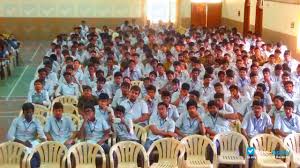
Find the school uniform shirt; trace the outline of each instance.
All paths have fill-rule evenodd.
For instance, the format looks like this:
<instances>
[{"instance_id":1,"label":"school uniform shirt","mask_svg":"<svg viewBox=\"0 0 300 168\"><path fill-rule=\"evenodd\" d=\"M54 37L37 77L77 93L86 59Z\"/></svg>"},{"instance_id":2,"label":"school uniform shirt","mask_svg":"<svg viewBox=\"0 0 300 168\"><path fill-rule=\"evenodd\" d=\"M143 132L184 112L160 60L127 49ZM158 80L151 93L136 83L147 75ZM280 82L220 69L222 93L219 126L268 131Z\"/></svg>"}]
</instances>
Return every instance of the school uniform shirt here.
<instances>
[{"instance_id":1,"label":"school uniform shirt","mask_svg":"<svg viewBox=\"0 0 300 168\"><path fill-rule=\"evenodd\" d=\"M283 82L276 82L272 85L274 86L271 86L271 93L275 95L282 95L284 91L285 91Z\"/></svg>"},{"instance_id":2,"label":"school uniform shirt","mask_svg":"<svg viewBox=\"0 0 300 168\"><path fill-rule=\"evenodd\" d=\"M95 121L87 121L84 126L85 134L85 140L90 143L96 144L98 141L102 139L104 135L104 131L109 130L107 129L111 129L106 121L107 120L101 119L97 119L96 117Z\"/></svg>"},{"instance_id":3,"label":"school uniform shirt","mask_svg":"<svg viewBox=\"0 0 300 168\"><path fill-rule=\"evenodd\" d=\"M116 72L120 71L120 67L118 65L114 65L112 66L114 67L110 68L106 66L102 68L99 69L103 70L105 78L106 77L113 76L115 73Z\"/></svg>"},{"instance_id":4,"label":"school uniform shirt","mask_svg":"<svg viewBox=\"0 0 300 168\"><path fill-rule=\"evenodd\" d=\"M202 119L205 117L206 113L205 109L202 105L198 103L197 108L197 110L199 114Z\"/></svg>"},{"instance_id":5,"label":"school uniform shirt","mask_svg":"<svg viewBox=\"0 0 300 168\"><path fill-rule=\"evenodd\" d=\"M125 108L125 117L127 117L133 120L134 120L141 117L143 114L147 114L149 113L148 110L147 103L143 100L142 99L138 99L134 102L132 102L128 99L127 99L120 103L122 104L119 104ZM146 121L144 122L139 124L146 124L147 126L148 121Z\"/></svg>"},{"instance_id":6,"label":"school uniform shirt","mask_svg":"<svg viewBox=\"0 0 300 168\"><path fill-rule=\"evenodd\" d=\"M97 105L95 107L94 105L95 111L95 117L98 119L102 119L106 120L107 123L110 123L109 119L109 115L112 115L112 118L114 118L114 113L112 108L111 107L107 107L107 109L105 110L99 107L101 106Z\"/></svg>"},{"instance_id":7,"label":"school uniform shirt","mask_svg":"<svg viewBox=\"0 0 300 168\"><path fill-rule=\"evenodd\" d=\"M57 73L52 71L50 73L49 71L48 77L47 75L46 79L52 81L56 86L58 84L58 80Z\"/></svg>"},{"instance_id":8,"label":"school uniform shirt","mask_svg":"<svg viewBox=\"0 0 300 168\"><path fill-rule=\"evenodd\" d=\"M54 84L51 80L45 79L45 81L43 83L43 90L46 90L48 92L49 96L52 96L54 93ZM35 80L39 79L37 78L36 78L32 80L30 84L30 89L28 90L32 91L36 90L34 88L34 84Z\"/></svg>"},{"instance_id":9,"label":"school uniform shirt","mask_svg":"<svg viewBox=\"0 0 300 168\"><path fill-rule=\"evenodd\" d=\"M201 125L199 123L197 118L191 118L188 112L185 112L180 115L178 120L176 122L176 128L177 128L183 133L187 135L189 135L198 134L200 130Z\"/></svg>"},{"instance_id":10,"label":"school uniform shirt","mask_svg":"<svg viewBox=\"0 0 300 168\"><path fill-rule=\"evenodd\" d=\"M151 115L155 110L156 108L157 110L157 106L159 102L159 99L156 97L155 96L153 100L144 101L147 103L148 111L148 113Z\"/></svg>"},{"instance_id":11,"label":"school uniform shirt","mask_svg":"<svg viewBox=\"0 0 300 168\"><path fill-rule=\"evenodd\" d=\"M286 63L288 66L289 67L291 68L291 72L295 72L299 63L297 60L293 59L292 58L289 62L285 61L283 62Z\"/></svg>"},{"instance_id":12,"label":"school uniform shirt","mask_svg":"<svg viewBox=\"0 0 300 168\"><path fill-rule=\"evenodd\" d=\"M72 83L67 84L63 83L60 83L56 91L56 94L54 95L59 96L61 95L66 96L74 96L79 97L80 95L79 86L76 84L72 82Z\"/></svg>"},{"instance_id":13,"label":"school uniform shirt","mask_svg":"<svg viewBox=\"0 0 300 168\"><path fill-rule=\"evenodd\" d=\"M151 118L150 122L149 120L149 125L153 125L157 127L160 131L169 132L175 132L175 122L171 119L168 118L168 117L165 119L161 118L159 115L155 115L155 117ZM155 135L150 131L147 139L153 141L163 138L165 138L159 135Z\"/></svg>"},{"instance_id":14,"label":"school uniform shirt","mask_svg":"<svg viewBox=\"0 0 300 168\"><path fill-rule=\"evenodd\" d=\"M190 86L190 90L188 91L191 91L195 90L199 92L200 92L201 88L201 84L200 86L201 82L200 79L195 80L191 79L190 78L187 82Z\"/></svg>"},{"instance_id":15,"label":"school uniform shirt","mask_svg":"<svg viewBox=\"0 0 300 168\"><path fill-rule=\"evenodd\" d=\"M112 102L111 106L114 108L119 105L122 104L120 103L127 99L127 98L125 95L124 97L122 93L118 95L116 95L114 96Z\"/></svg>"},{"instance_id":16,"label":"school uniform shirt","mask_svg":"<svg viewBox=\"0 0 300 168\"><path fill-rule=\"evenodd\" d=\"M121 86L116 84L114 81L109 81L105 83L104 88L107 89L108 92L111 93L111 94L113 98L116 94L117 90L121 88Z\"/></svg>"},{"instance_id":17,"label":"school uniform shirt","mask_svg":"<svg viewBox=\"0 0 300 168\"><path fill-rule=\"evenodd\" d=\"M22 116L15 118L12 122L7 134L7 139L11 141L13 141L16 139L18 139L24 142L27 141L32 142L37 140L36 135L38 134L40 138L46 139L46 137L43 131L42 125L41 124L39 120L33 117L31 121L29 122L27 122L25 118Z\"/></svg>"},{"instance_id":18,"label":"school uniform shirt","mask_svg":"<svg viewBox=\"0 0 300 168\"><path fill-rule=\"evenodd\" d=\"M63 117L59 120L58 120L53 116L49 116L51 117L48 117L44 128L44 132L50 134L54 141L57 141L63 144L67 140L72 136L73 132L77 131L72 121L69 117L65 116L61 116Z\"/></svg>"},{"instance_id":19,"label":"school uniform shirt","mask_svg":"<svg viewBox=\"0 0 300 168\"><path fill-rule=\"evenodd\" d=\"M271 79L270 83L267 82L262 78L259 83L263 83L266 87L266 88L265 92L268 93L271 91L272 86L274 86L274 83L272 78L270 76L270 81Z\"/></svg>"},{"instance_id":20,"label":"school uniform shirt","mask_svg":"<svg viewBox=\"0 0 300 168\"><path fill-rule=\"evenodd\" d=\"M85 50L78 50L77 53L76 59L80 61L81 64L84 64L86 60L90 59L90 57L89 53Z\"/></svg>"},{"instance_id":21,"label":"school uniform shirt","mask_svg":"<svg viewBox=\"0 0 300 168\"><path fill-rule=\"evenodd\" d=\"M156 79L154 83L155 83L155 86L157 86L157 89L161 89L164 85L167 85L165 84L169 81L167 79L166 74L165 74L161 76L157 75Z\"/></svg>"},{"instance_id":22,"label":"school uniform shirt","mask_svg":"<svg viewBox=\"0 0 300 168\"><path fill-rule=\"evenodd\" d=\"M171 104L170 103L167 109L168 114L168 118L171 119L176 122L179 117L179 113L176 107L177 106L175 106ZM151 115L150 119L154 117L158 117L156 116L159 115L157 109L158 108L155 108L153 113Z\"/></svg>"},{"instance_id":23,"label":"school uniform shirt","mask_svg":"<svg viewBox=\"0 0 300 168\"><path fill-rule=\"evenodd\" d=\"M189 100L189 97L187 96L183 97L185 98L180 99L179 105L177 107L179 114L181 114L186 111L186 104ZM172 94L171 102L175 102L180 96L180 91L178 91Z\"/></svg>"},{"instance_id":24,"label":"school uniform shirt","mask_svg":"<svg viewBox=\"0 0 300 168\"><path fill-rule=\"evenodd\" d=\"M133 123L131 119L127 118L125 118L125 124L128 126L129 130L130 131L128 131L126 126L122 123L121 122L119 123L114 123L113 125L115 133L117 134L117 138L121 141L131 140L135 140L137 141L138 139L135 134L134 131L133 127Z\"/></svg>"},{"instance_id":25,"label":"school uniform shirt","mask_svg":"<svg viewBox=\"0 0 300 168\"><path fill-rule=\"evenodd\" d=\"M236 112L241 113L245 111L247 103L251 101L252 100L245 96L239 96L239 98L238 99L232 98L230 104L232 107L235 113Z\"/></svg>"},{"instance_id":26,"label":"school uniform shirt","mask_svg":"<svg viewBox=\"0 0 300 168\"><path fill-rule=\"evenodd\" d=\"M262 112L259 118L256 117L254 113L255 112L251 112L246 114L243 120L241 127L243 129L247 132L248 136L252 138L253 137L259 134L260 134L264 133L266 129L272 129L272 124L270 116L266 113Z\"/></svg>"},{"instance_id":27,"label":"school uniform shirt","mask_svg":"<svg viewBox=\"0 0 300 168\"><path fill-rule=\"evenodd\" d=\"M236 82L237 85L240 90L243 91L244 87L248 85L250 82L249 78L246 77L246 78L237 77Z\"/></svg>"},{"instance_id":28,"label":"school uniform shirt","mask_svg":"<svg viewBox=\"0 0 300 168\"><path fill-rule=\"evenodd\" d=\"M131 69L127 68L124 73L124 77L126 76L130 78L131 80L135 81L139 80L143 77L142 74L141 69L137 68L133 69L135 70L129 70Z\"/></svg>"},{"instance_id":29,"label":"school uniform shirt","mask_svg":"<svg viewBox=\"0 0 300 168\"><path fill-rule=\"evenodd\" d=\"M291 133L295 132L298 133L300 132L300 117L298 115L292 114L292 116L289 120L286 115L279 115L275 118L274 129L278 129L286 133Z\"/></svg>"},{"instance_id":30,"label":"school uniform shirt","mask_svg":"<svg viewBox=\"0 0 300 168\"><path fill-rule=\"evenodd\" d=\"M97 96L95 97L100 97L98 96L102 93L106 93L109 97L111 99L112 99L112 95L108 89L109 88L104 87L100 90L96 88L92 88L92 95Z\"/></svg>"},{"instance_id":31,"label":"school uniform shirt","mask_svg":"<svg viewBox=\"0 0 300 168\"><path fill-rule=\"evenodd\" d=\"M230 121L223 118L222 118L217 114L214 116L209 113L207 113L203 120L205 127L209 128L211 130L217 134L223 132L227 132L231 131L230 125Z\"/></svg>"},{"instance_id":32,"label":"school uniform shirt","mask_svg":"<svg viewBox=\"0 0 300 168\"><path fill-rule=\"evenodd\" d=\"M231 107L228 103L224 103L223 107L219 109L220 112L228 114L233 113L234 113L234 111L232 107L232 105Z\"/></svg>"},{"instance_id":33,"label":"school uniform shirt","mask_svg":"<svg viewBox=\"0 0 300 168\"><path fill-rule=\"evenodd\" d=\"M77 82L80 84L82 83L84 76L84 74L81 68L79 68L79 69L75 71L74 69L74 76Z\"/></svg>"},{"instance_id":34,"label":"school uniform shirt","mask_svg":"<svg viewBox=\"0 0 300 168\"><path fill-rule=\"evenodd\" d=\"M186 70L182 70L178 76L175 78L180 79L178 80L182 83L186 82L189 78L189 74Z\"/></svg>"},{"instance_id":35,"label":"school uniform shirt","mask_svg":"<svg viewBox=\"0 0 300 168\"><path fill-rule=\"evenodd\" d=\"M279 109L277 109L273 104L271 108L271 109L268 114L269 114L270 117L275 117L275 118L279 115L285 115L284 109L283 106Z\"/></svg>"},{"instance_id":36,"label":"school uniform shirt","mask_svg":"<svg viewBox=\"0 0 300 168\"><path fill-rule=\"evenodd\" d=\"M84 76L82 81L82 85L87 85L91 87L92 88L98 87L97 86L97 79L95 73L93 79L91 77L90 73L86 72L88 73L84 73Z\"/></svg>"},{"instance_id":37,"label":"school uniform shirt","mask_svg":"<svg viewBox=\"0 0 300 168\"><path fill-rule=\"evenodd\" d=\"M249 83L249 84L244 87L242 93L244 95L248 96L249 98L253 97L254 94L256 90L257 86L257 84L255 84L253 85Z\"/></svg>"},{"instance_id":38,"label":"school uniform shirt","mask_svg":"<svg viewBox=\"0 0 300 168\"><path fill-rule=\"evenodd\" d=\"M293 91L290 93L286 92L286 90L283 90L279 95L283 97L285 101L291 101L295 102L300 100L300 97L299 93L295 92L297 91Z\"/></svg>"},{"instance_id":39,"label":"school uniform shirt","mask_svg":"<svg viewBox=\"0 0 300 168\"><path fill-rule=\"evenodd\" d=\"M30 90L28 94L27 101L28 102L36 104L40 104L45 106L49 106L51 103L51 101L50 101L48 92L45 90L43 90L39 93L34 90L32 91Z\"/></svg>"},{"instance_id":40,"label":"school uniform shirt","mask_svg":"<svg viewBox=\"0 0 300 168\"><path fill-rule=\"evenodd\" d=\"M215 93L214 87L210 85L207 87L206 88L203 84L200 89L200 98L206 103L208 102L211 97L213 97L213 96Z\"/></svg>"}]
</instances>

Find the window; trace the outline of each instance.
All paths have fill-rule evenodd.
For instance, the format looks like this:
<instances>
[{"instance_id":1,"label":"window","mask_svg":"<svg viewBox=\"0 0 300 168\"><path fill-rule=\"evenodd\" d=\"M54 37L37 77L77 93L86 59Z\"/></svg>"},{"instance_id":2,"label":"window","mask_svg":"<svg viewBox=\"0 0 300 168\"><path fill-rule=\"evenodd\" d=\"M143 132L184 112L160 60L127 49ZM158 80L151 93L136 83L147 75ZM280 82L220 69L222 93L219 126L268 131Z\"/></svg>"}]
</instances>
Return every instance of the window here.
<instances>
[{"instance_id":1,"label":"window","mask_svg":"<svg viewBox=\"0 0 300 168\"><path fill-rule=\"evenodd\" d=\"M173 22L173 24L176 20L176 0L147 0L147 19L151 21L151 23L158 23L159 21L166 22Z\"/></svg>"}]
</instances>

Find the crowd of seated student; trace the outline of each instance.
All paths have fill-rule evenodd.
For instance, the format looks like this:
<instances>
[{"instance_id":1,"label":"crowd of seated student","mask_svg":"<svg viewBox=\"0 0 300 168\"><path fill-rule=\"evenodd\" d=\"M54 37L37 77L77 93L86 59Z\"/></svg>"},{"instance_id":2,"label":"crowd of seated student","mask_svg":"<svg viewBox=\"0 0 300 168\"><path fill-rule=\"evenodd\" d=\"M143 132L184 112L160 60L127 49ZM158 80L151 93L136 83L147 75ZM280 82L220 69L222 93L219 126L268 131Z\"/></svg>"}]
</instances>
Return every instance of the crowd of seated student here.
<instances>
[{"instance_id":1,"label":"crowd of seated student","mask_svg":"<svg viewBox=\"0 0 300 168\"><path fill-rule=\"evenodd\" d=\"M277 135L284 137L293 132L300 132L299 111L299 86L300 66L297 61L292 58L292 54L281 42L274 45L270 43L264 43L261 38L249 33L246 37L242 37L234 28L230 30L223 27L211 29L190 27L185 34L178 34L172 26L160 25L155 27L151 25L141 26L131 25L126 22L114 30L110 30L105 26L101 29L90 27L83 22L79 27L75 27L73 32L69 34L61 34L51 43L50 48L38 70L37 78L33 80L30 86L28 97L28 102L48 106L53 98L61 95L77 97L79 111L83 118L83 122L79 132L75 134L74 127L67 117L62 117L62 105L58 103L53 104L53 117L48 118L43 132L38 121L25 118L28 114L28 105L31 113L33 107L28 104L23 105L24 116L18 118L13 122L8 134L9 139L18 141L30 147L31 140L35 139L34 133L38 132L44 140L56 140L67 145L74 144L76 137L92 143L99 143L107 153L109 149L106 141L110 136L110 132L115 132L119 140L129 140L138 141L133 131L133 124L148 126L150 131L145 145L146 150L156 140L163 137L174 137L179 139L194 134L208 135L211 139L218 133L232 131L232 122L241 121L242 134L249 139L258 134L273 132ZM131 86L131 81L142 80L142 85ZM33 135L21 136L28 131Z\"/></svg>"}]
</instances>

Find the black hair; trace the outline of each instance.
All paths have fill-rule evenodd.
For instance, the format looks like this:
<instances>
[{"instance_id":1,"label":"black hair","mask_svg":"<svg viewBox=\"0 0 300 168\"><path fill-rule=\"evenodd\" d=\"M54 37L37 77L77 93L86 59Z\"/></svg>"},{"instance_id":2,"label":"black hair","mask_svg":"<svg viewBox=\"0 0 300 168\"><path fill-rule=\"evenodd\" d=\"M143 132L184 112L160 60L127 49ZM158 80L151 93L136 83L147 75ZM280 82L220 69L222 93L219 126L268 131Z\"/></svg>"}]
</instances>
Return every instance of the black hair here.
<instances>
[{"instance_id":1,"label":"black hair","mask_svg":"<svg viewBox=\"0 0 300 168\"><path fill-rule=\"evenodd\" d=\"M63 104L60 102L55 102L53 106L53 109L63 109Z\"/></svg>"}]
</instances>

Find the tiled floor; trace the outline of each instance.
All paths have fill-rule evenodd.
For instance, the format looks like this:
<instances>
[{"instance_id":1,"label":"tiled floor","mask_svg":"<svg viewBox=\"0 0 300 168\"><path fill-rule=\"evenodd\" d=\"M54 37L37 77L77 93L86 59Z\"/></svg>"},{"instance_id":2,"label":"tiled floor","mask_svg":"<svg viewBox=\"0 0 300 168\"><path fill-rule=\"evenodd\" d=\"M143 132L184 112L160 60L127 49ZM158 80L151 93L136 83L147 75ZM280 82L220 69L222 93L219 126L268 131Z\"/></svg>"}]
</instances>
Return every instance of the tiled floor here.
<instances>
[{"instance_id":1,"label":"tiled floor","mask_svg":"<svg viewBox=\"0 0 300 168\"><path fill-rule=\"evenodd\" d=\"M29 85L34 76L37 67L41 62L43 57L46 52L48 46L48 42L43 41L39 42L26 41L22 43L22 47L20 53L21 60L20 61L20 66L16 67L12 73L12 76L5 80L0 80L0 142L5 141L5 136L12 120L19 114L22 105L25 101L27 96Z\"/></svg>"}]
</instances>

